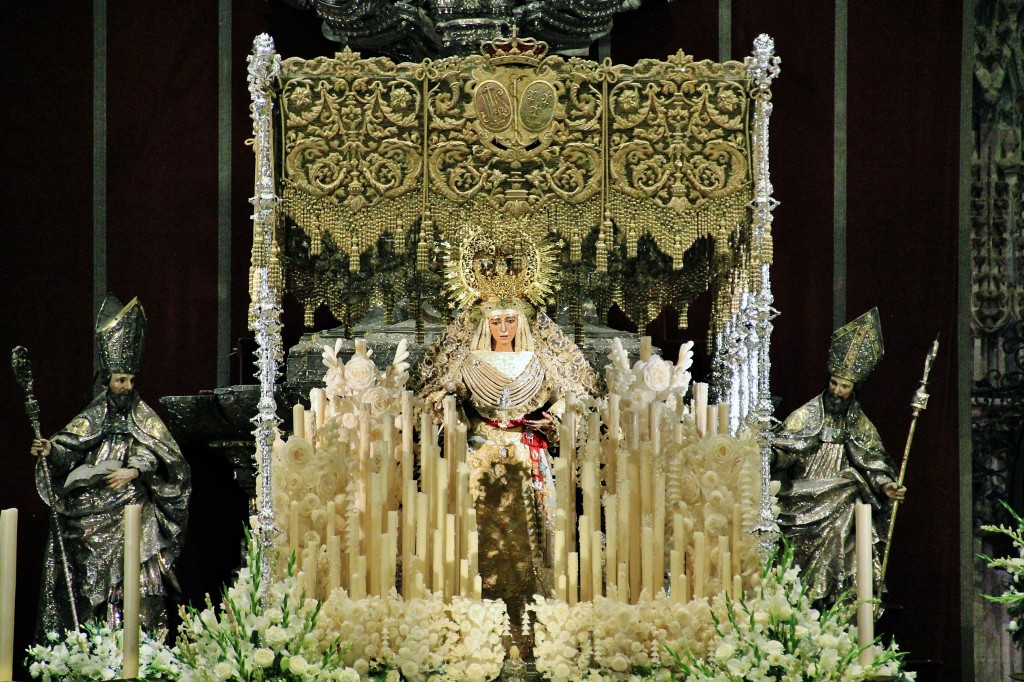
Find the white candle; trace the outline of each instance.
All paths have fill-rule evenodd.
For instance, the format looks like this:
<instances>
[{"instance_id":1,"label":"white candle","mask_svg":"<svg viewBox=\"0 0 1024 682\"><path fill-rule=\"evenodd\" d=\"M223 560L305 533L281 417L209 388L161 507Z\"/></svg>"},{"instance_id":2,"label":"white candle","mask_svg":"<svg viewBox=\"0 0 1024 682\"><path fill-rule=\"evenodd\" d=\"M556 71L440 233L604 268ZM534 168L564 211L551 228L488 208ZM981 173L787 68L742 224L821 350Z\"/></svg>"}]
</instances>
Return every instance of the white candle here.
<instances>
[{"instance_id":1,"label":"white candle","mask_svg":"<svg viewBox=\"0 0 1024 682\"><path fill-rule=\"evenodd\" d=\"M328 558L328 572L327 591L325 597L329 597L332 592L340 586L341 582L340 576L341 576L340 554L341 548L340 537L333 535L328 538L327 544Z\"/></svg>"},{"instance_id":2,"label":"white candle","mask_svg":"<svg viewBox=\"0 0 1024 682\"><path fill-rule=\"evenodd\" d=\"M300 438L305 438L305 412L304 407L300 404L295 404L293 407L293 437Z\"/></svg>"},{"instance_id":3,"label":"white candle","mask_svg":"<svg viewBox=\"0 0 1024 682\"><path fill-rule=\"evenodd\" d=\"M15 507L0 511L0 680L8 681L13 679L14 642L14 626L16 586L17 532L18 511Z\"/></svg>"},{"instance_id":4,"label":"white candle","mask_svg":"<svg viewBox=\"0 0 1024 682\"><path fill-rule=\"evenodd\" d=\"M479 579L478 538L478 531L471 529L468 533L468 552L469 574L471 579ZM479 595L474 595L470 595L479 598Z\"/></svg>"},{"instance_id":5,"label":"white candle","mask_svg":"<svg viewBox=\"0 0 1024 682\"><path fill-rule=\"evenodd\" d=\"M729 545L728 536L722 535L718 537L719 544L719 569L720 591L724 592L728 592L731 573L731 558L729 554Z\"/></svg>"},{"instance_id":6,"label":"white candle","mask_svg":"<svg viewBox=\"0 0 1024 682\"><path fill-rule=\"evenodd\" d=\"M659 474L655 478L654 492L655 496L653 520L654 520L654 551L655 591L661 591L664 587L664 581L666 550L665 532L666 522L666 505L664 483L664 476Z\"/></svg>"},{"instance_id":7,"label":"white candle","mask_svg":"<svg viewBox=\"0 0 1024 682\"><path fill-rule=\"evenodd\" d=\"M616 578L615 571L618 560L618 522L617 495L607 495L605 509L606 555L607 580L609 587L609 597L610 595L610 587L615 584Z\"/></svg>"},{"instance_id":8,"label":"white candle","mask_svg":"<svg viewBox=\"0 0 1024 682\"><path fill-rule=\"evenodd\" d=\"M670 581L672 604L680 604L684 603L684 598L681 592L680 580L683 576L682 561L682 554L677 550L674 549L670 551Z\"/></svg>"},{"instance_id":9,"label":"white candle","mask_svg":"<svg viewBox=\"0 0 1024 682\"><path fill-rule=\"evenodd\" d=\"M433 532L432 545L432 574L431 591L444 593L444 531L439 528L435 528Z\"/></svg>"},{"instance_id":10,"label":"white candle","mask_svg":"<svg viewBox=\"0 0 1024 682\"><path fill-rule=\"evenodd\" d=\"M318 429L323 426L327 418L326 411L326 407L327 403L325 390L321 388L313 388L310 392L310 396L311 408L315 417L315 423Z\"/></svg>"},{"instance_id":11,"label":"white candle","mask_svg":"<svg viewBox=\"0 0 1024 682\"><path fill-rule=\"evenodd\" d=\"M413 466L412 461L414 446L414 421L412 401L412 392L407 390L402 392L402 410L401 414L402 434L403 480L412 480L413 476Z\"/></svg>"},{"instance_id":12,"label":"white candle","mask_svg":"<svg viewBox=\"0 0 1024 682\"><path fill-rule=\"evenodd\" d=\"M141 565L140 552L141 506L137 504L129 504L124 507L123 518L124 537L123 570L123 656L122 679L138 678L139 664L140 615L139 611L141 595L140 586L140 573Z\"/></svg>"},{"instance_id":13,"label":"white candle","mask_svg":"<svg viewBox=\"0 0 1024 682\"><path fill-rule=\"evenodd\" d=\"M730 404L727 402L723 402L718 405L718 432L721 434L731 434L730 421Z\"/></svg>"},{"instance_id":14,"label":"white candle","mask_svg":"<svg viewBox=\"0 0 1024 682\"><path fill-rule=\"evenodd\" d=\"M871 506L857 501L855 505L856 560L857 570L856 574L858 646L867 647L874 640L874 610L871 602L873 593L873 578L872 527ZM862 666L868 666L874 656L869 649L861 652L859 660Z\"/></svg>"},{"instance_id":15,"label":"white candle","mask_svg":"<svg viewBox=\"0 0 1024 682\"><path fill-rule=\"evenodd\" d=\"M653 528L647 526L642 529L642 563L643 567L642 576L642 590L648 600L653 599L655 590L654 585L654 539Z\"/></svg>"},{"instance_id":16,"label":"white candle","mask_svg":"<svg viewBox=\"0 0 1024 682\"><path fill-rule=\"evenodd\" d=\"M592 586L590 578L592 574L591 563L591 546L589 541L591 526L590 517L586 515L581 515L578 520L579 544L579 593L580 601L590 601L592 597Z\"/></svg>"},{"instance_id":17,"label":"white candle","mask_svg":"<svg viewBox=\"0 0 1024 682\"><path fill-rule=\"evenodd\" d=\"M389 590L397 585L397 567L399 526L400 520L398 511L389 511L387 515L389 540L387 544L388 548L387 579L387 590Z\"/></svg>"},{"instance_id":18,"label":"white candle","mask_svg":"<svg viewBox=\"0 0 1024 682\"><path fill-rule=\"evenodd\" d=\"M705 420L706 424L706 436L712 436L717 435L719 422L718 419L718 409L716 405L709 405L707 408L707 415Z\"/></svg>"},{"instance_id":19,"label":"white candle","mask_svg":"<svg viewBox=\"0 0 1024 682\"><path fill-rule=\"evenodd\" d=\"M350 597L355 600L366 598L366 567L367 561L365 556L361 555L355 558L355 569L351 579L352 585L350 591Z\"/></svg>"},{"instance_id":20,"label":"white candle","mask_svg":"<svg viewBox=\"0 0 1024 682\"><path fill-rule=\"evenodd\" d=\"M651 452L656 453L660 452L661 448L661 431L660 426L661 404L655 401L649 403L648 422L651 445Z\"/></svg>"},{"instance_id":21,"label":"white candle","mask_svg":"<svg viewBox=\"0 0 1024 682\"><path fill-rule=\"evenodd\" d=\"M576 400L576 394L572 392L567 392L565 399L565 411L560 427L560 441L562 452L562 456L571 461L575 459L576 451L576 414L575 410Z\"/></svg>"},{"instance_id":22,"label":"white candle","mask_svg":"<svg viewBox=\"0 0 1024 682\"><path fill-rule=\"evenodd\" d=\"M576 604L578 600L579 554L576 552L569 552L568 567L567 571L568 577L568 603L570 606Z\"/></svg>"},{"instance_id":23,"label":"white candle","mask_svg":"<svg viewBox=\"0 0 1024 682\"><path fill-rule=\"evenodd\" d=\"M336 534L336 503L332 500L327 503L326 508L325 539L327 541Z\"/></svg>"},{"instance_id":24,"label":"white candle","mask_svg":"<svg viewBox=\"0 0 1024 682\"><path fill-rule=\"evenodd\" d=\"M698 382L693 385L693 391L694 399L693 412L699 437L703 438L707 432L707 384Z\"/></svg>"},{"instance_id":25,"label":"white candle","mask_svg":"<svg viewBox=\"0 0 1024 682\"><path fill-rule=\"evenodd\" d=\"M603 596L602 571L602 535L600 530L593 530L591 533L591 566L592 600L597 598Z\"/></svg>"},{"instance_id":26,"label":"white candle","mask_svg":"<svg viewBox=\"0 0 1024 682\"><path fill-rule=\"evenodd\" d=\"M620 561L618 565L616 577L618 598L621 603L630 603L630 593L628 571L628 564L624 561Z\"/></svg>"},{"instance_id":27,"label":"white candle","mask_svg":"<svg viewBox=\"0 0 1024 682\"><path fill-rule=\"evenodd\" d=\"M581 463L581 486L583 490L583 513L591 519L600 519L600 490L597 484L597 479L595 463L591 461Z\"/></svg>"},{"instance_id":28,"label":"white candle","mask_svg":"<svg viewBox=\"0 0 1024 682\"><path fill-rule=\"evenodd\" d=\"M651 359L652 351L652 341L650 336L645 335L640 337L639 342L639 359L645 362Z\"/></svg>"},{"instance_id":29,"label":"white candle","mask_svg":"<svg viewBox=\"0 0 1024 682\"><path fill-rule=\"evenodd\" d=\"M643 518L642 511L642 503L645 491L640 485L641 481L641 470L640 457L637 453L629 456L628 465L628 475L631 482L630 508L629 553L630 591L632 603L637 603L642 587L643 578L642 547L642 535L641 526ZM636 482L637 488L633 486L632 482Z\"/></svg>"},{"instance_id":30,"label":"white candle","mask_svg":"<svg viewBox=\"0 0 1024 682\"><path fill-rule=\"evenodd\" d=\"M384 533L379 544L377 562L379 566L378 576L378 583L373 586L374 591L381 597L387 596L390 586L388 566L390 562L391 535L388 533Z\"/></svg>"},{"instance_id":31,"label":"white candle","mask_svg":"<svg viewBox=\"0 0 1024 682\"><path fill-rule=\"evenodd\" d=\"M694 579L693 590L695 599L700 599L704 597L705 563L705 536L703 532L698 531L693 534L694 540L694 546L693 569Z\"/></svg>"},{"instance_id":32,"label":"white candle","mask_svg":"<svg viewBox=\"0 0 1024 682\"><path fill-rule=\"evenodd\" d=\"M607 426L608 452L609 459L614 459L618 447L618 443L620 436L620 421L619 416L620 404L620 396L613 393L608 396L608 408L609 422Z\"/></svg>"},{"instance_id":33,"label":"white candle","mask_svg":"<svg viewBox=\"0 0 1024 682\"><path fill-rule=\"evenodd\" d=\"M444 593L447 600L457 592L457 574L456 551L455 518L454 514L446 514L445 521L445 549L444 553L445 569L445 588Z\"/></svg>"},{"instance_id":34,"label":"white candle","mask_svg":"<svg viewBox=\"0 0 1024 682\"><path fill-rule=\"evenodd\" d=\"M678 551L682 557L685 552L685 533L682 514L678 512L674 512L673 517L673 544L675 551Z\"/></svg>"},{"instance_id":35,"label":"white candle","mask_svg":"<svg viewBox=\"0 0 1024 682\"><path fill-rule=\"evenodd\" d=\"M740 548L742 528L741 506L737 503L733 505L732 514L732 536L731 540L732 556L732 565L731 569L733 574L737 575L741 574L741 561Z\"/></svg>"},{"instance_id":36,"label":"white candle","mask_svg":"<svg viewBox=\"0 0 1024 682\"><path fill-rule=\"evenodd\" d=\"M428 515L429 503L428 494L425 492L419 492L416 497L416 537L415 554L425 561L430 556L428 544L429 536L429 520Z\"/></svg>"}]
</instances>

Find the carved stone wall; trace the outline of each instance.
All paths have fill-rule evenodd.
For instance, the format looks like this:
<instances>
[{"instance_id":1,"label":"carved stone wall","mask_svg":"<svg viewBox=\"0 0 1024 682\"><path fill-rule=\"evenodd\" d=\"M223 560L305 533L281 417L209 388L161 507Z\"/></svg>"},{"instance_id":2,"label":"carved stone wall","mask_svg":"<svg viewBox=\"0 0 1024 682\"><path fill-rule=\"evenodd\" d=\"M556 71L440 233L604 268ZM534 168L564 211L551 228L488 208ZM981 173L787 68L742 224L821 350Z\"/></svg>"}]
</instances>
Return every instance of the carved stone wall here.
<instances>
[{"instance_id":1,"label":"carved stone wall","mask_svg":"<svg viewBox=\"0 0 1024 682\"><path fill-rule=\"evenodd\" d=\"M997 503L1004 498L1018 510L1024 510L1024 373L1024 196L1022 192L1022 137L1024 133L1024 51L1021 46L1024 17L1021 0L979 0L976 9L973 132L974 154L971 167L971 238L972 260L971 307L974 344L972 396L972 423L975 491L974 498L975 526L1010 522ZM975 655L977 679L1005 679L1008 673L1022 669L1021 658L1006 634L1007 617L1003 606L980 601L975 608ZM997 594L1003 590L1003 577L981 565L977 575L976 593ZM976 531L976 548L996 556L1009 549Z\"/></svg>"}]
</instances>

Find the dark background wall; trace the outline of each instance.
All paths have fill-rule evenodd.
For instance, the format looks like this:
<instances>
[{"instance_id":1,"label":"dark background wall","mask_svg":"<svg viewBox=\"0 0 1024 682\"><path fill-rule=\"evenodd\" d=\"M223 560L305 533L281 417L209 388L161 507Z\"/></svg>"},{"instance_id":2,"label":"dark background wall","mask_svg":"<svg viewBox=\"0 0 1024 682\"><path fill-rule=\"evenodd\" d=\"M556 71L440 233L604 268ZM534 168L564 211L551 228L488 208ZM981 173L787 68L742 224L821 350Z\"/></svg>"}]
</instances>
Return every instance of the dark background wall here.
<instances>
[{"instance_id":1,"label":"dark background wall","mask_svg":"<svg viewBox=\"0 0 1024 682\"><path fill-rule=\"evenodd\" d=\"M928 347L938 332L944 345L932 374L931 404L920 421L889 573L892 608L881 626L897 638L925 679L961 680L957 395L956 333L961 3L848 3L846 319L879 306L888 354L862 391L862 402L897 460L903 449L910 415L909 405ZM106 287L124 300L139 295L149 315L150 332L138 389L152 406L164 395L197 393L217 386L218 18L217 3L141 3L113 0L107 3L106 194ZM90 396L94 286L93 233L93 9L90 3L43 2L6 4L0 15L5 105L0 111L0 186L4 192L1 350L25 344L33 356L44 434L62 427ZM833 173L834 161L835 7L817 0L774 3L734 0L731 7L732 58L743 59L759 32L774 36L783 71L773 87L771 166L776 198L773 285L779 316L772 342L772 390L781 399L780 418L822 389L833 314ZM245 339L252 160L244 61L256 33L269 32L284 56L331 54L337 47L322 38L317 19L272 2L241 0L232 4L231 339ZM197 604L205 592L217 592L236 564L246 501L224 463L197 446L186 447L196 485L188 541L178 567L187 598ZM47 514L36 493L21 394L9 371L0 371L0 412L7 421L0 437L0 507L20 508L17 644L23 650L32 632ZM713 0L649 1L638 10L618 16L610 44L615 62L662 57L681 49L699 59L719 57L718 3ZM690 335L662 325L650 330L670 344Z\"/></svg>"}]
</instances>

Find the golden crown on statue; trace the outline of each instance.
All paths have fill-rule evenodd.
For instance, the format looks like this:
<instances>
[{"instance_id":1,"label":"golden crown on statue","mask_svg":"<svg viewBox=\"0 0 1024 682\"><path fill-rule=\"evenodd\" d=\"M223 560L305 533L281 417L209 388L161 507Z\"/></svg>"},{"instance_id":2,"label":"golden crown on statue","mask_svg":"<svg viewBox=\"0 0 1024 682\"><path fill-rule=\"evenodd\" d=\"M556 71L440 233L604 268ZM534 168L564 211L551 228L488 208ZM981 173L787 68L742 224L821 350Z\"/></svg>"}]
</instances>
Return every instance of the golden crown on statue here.
<instances>
[{"instance_id":1,"label":"golden crown on statue","mask_svg":"<svg viewBox=\"0 0 1024 682\"><path fill-rule=\"evenodd\" d=\"M491 304L506 301L524 301L542 307L554 292L555 245L544 241L537 241L524 231L507 229L466 228L460 232L461 239L447 248L445 255L445 268L446 288L453 308L462 309L480 302Z\"/></svg>"}]
</instances>

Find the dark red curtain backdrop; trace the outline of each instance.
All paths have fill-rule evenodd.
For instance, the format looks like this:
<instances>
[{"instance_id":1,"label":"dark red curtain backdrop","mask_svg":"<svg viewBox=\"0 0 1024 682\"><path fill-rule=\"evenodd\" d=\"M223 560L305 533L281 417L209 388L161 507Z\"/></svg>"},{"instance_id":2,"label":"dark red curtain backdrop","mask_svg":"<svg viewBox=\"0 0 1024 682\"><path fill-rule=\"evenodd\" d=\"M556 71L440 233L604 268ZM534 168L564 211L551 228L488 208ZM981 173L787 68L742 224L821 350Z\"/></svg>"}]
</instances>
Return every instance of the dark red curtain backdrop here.
<instances>
[{"instance_id":1,"label":"dark red curtain backdrop","mask_svg":"<svg viewBox=\"0 0 1024 682\"><path fill-rule=\"evenodd\" d=\"M944 345L932 374L931 403L920 421L889 576L893 609L882 625L918 663L922 679L961 680L957 422L955 333L957 278L961 4L912 5L848 3L848 62L847 317L879 306L888 355L865 386L861 399L894 457L902 454L910 413L909 405L929 343L938 332ZM164 395L196 393L216 385L218 157L218 17L216 3L144 3L110 0L107 19L107 287L124 299L139 295L151 324L139 391L153 405ZM91 3L42 2L5 5L0 17L5 103L0 118L0 179L4 198L2 287L5 324L0 325L0 351L25 344L33 356L44 434L58 429L87 401L92 374L93 220L93 17ZM772 386L783 416L821 389L832 316L833 240L834 7L818 0L778 3L732 0L732 59L748 56L757 33L774 36L783 71L773 88L770 167L776 196L773 285L779 316L772 341ZM252 172L245 59L255 34L269 32L283 56L311 57L336 51L313 18L272 1L242 0L232 3L232 338L245 339ZM194 444L185 448L195 477L191 529L178 569L188 599L195 603L228 579L237 561L245 503L225 464ZM0 370L0 407L7 420L0 442L5 469L0 488L0 506L20 508L17 646L23 649L32 633L47 512L35 493L28 447L31 437L18 388L8 370ZM614 62L663 57L681 49L697 59L718 58L718 4L715 0L653 1L617 18L611 41ZM650 329L669 345L691 335L671 328L671 315ZM295 312L288 310L289 335L298 335Z\"/></svg>"}]
</instances>

